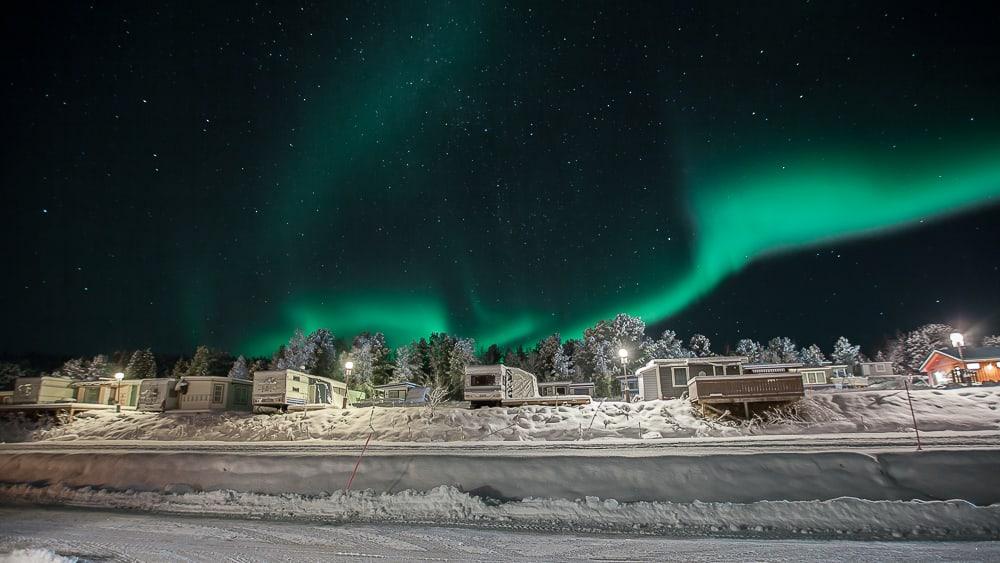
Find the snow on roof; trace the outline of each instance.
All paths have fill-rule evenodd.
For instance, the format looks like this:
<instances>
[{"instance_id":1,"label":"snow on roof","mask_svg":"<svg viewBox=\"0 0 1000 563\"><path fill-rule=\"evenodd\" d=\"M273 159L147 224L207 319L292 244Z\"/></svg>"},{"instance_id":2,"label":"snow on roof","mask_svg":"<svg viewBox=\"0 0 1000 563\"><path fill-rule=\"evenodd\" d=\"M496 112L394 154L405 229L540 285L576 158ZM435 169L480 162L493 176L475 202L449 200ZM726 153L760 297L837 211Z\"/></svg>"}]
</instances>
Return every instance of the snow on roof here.
<instances>
[{"instance_id":1,"label":"snow on roof","mask_svg":"<svg viewBox=\"0 0 1000 563\"><path fill-rule=\"evenodd\" d=\"M987 361L1000 360L1000 346L983 346L979 347L962 347L961 351L955 347L948 347L934 350L930 352L918 370L922 372L935 354L943 355L951 358L957 361Z\"/></svg>"}]
</instances>

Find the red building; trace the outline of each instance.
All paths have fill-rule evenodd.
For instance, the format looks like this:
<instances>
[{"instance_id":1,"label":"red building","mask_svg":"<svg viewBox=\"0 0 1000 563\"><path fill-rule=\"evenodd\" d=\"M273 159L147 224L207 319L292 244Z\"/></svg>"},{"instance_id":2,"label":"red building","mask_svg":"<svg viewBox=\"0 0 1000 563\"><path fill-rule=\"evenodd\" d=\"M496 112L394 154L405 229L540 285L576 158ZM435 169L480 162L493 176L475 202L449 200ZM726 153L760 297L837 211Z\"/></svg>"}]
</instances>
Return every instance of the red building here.
<instances>
[{"instance_id":1,"label":"red building","mask_svg":"<svg viewBox=\"0 0 1000 563\"><path fill-rule=\"evenodd\" d=\"M921 372L928 374L929 381L933 385L939 385L951 383L969 384L979 382L1000 382L1000 347L994 346L977 347L946 348L932 351L920 367Z\"/></svg>"}]
</instances>

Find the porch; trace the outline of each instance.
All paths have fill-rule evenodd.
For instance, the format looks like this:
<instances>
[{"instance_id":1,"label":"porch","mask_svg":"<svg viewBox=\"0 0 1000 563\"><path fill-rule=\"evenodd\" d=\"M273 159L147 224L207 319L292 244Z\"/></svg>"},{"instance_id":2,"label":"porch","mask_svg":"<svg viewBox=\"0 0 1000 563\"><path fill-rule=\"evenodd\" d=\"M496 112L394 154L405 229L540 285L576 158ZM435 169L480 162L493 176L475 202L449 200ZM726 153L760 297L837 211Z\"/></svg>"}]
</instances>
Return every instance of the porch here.
<instances>
[{"instance_id":1,"label":"porch","mask_svg":"<svg viewBox=\"0 0 1000 563\"><path fill-rule=\"evenodd\" d=\"M688 393L691 400L700 407L715 411L719 410L713 405L743 405L743 415L749 418L752 404L766 403L777 404L785 404L794 402L804 397L803 377L799 374L782 374L715 376L697 376L688 381Z\"/></svg>"}]
</instances>

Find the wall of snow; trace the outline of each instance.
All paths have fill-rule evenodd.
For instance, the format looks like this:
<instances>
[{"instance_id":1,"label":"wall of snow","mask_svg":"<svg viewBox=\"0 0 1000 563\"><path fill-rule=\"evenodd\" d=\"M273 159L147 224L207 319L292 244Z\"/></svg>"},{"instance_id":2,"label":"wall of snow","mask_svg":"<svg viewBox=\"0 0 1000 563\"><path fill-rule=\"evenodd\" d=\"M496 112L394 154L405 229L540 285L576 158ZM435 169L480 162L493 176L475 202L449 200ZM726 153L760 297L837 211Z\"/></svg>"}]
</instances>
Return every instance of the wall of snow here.
<instances>
[{"instance_id":1,"label":"wall of snow","mask_svg":"<svg viewBox=\"0 0 1000 563\"><path fill-rule=\"evenodd\" d=\"M962 499L981 505L1000 503L1000 481L994 477L1000 464L1000 450L946 450L869 454L847 451L693 455L603 455L592 452L575 453L570 449L555 453L511 452L463 454L375 453L365 456L353 486L356 490L369 489L378 493L394 493L405 490L428 491L444 484L480 496L499 499L548 498L576 499L595 496L623 501L722 502L744 503L767 500L824 500L847 496L873 500L935 500ZM80 451L72 453L38 451L0 454L0 479L7 483L24 483L146 491L198 491L227 490L271 494L319 494L344 489L357 458L355 454L265 453L250 454L203 451L140 450L117 453Z\"/></svg>"}]
</instances>

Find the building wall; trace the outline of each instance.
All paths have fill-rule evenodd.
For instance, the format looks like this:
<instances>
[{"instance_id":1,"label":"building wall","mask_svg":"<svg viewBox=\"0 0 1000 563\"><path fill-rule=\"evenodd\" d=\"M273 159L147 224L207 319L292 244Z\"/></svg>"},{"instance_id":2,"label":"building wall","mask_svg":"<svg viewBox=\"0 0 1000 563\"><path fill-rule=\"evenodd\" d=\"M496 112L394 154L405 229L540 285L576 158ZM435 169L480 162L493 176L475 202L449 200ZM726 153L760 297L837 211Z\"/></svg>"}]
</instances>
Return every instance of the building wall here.
<instances>
[{"instance_id":1,"label":"building wall","mask_svg":"<svg viewBox=\"0 0 1000 563\"><path fill-rule=\"evenodd\" d=\"M180 395L178 409L183 410L225 410L229 385L226 381L203 380L194 380L186 377L188 383L187 392ZM216 393L216 386L221 387L221 393Z\"/></svg>"}]
</instances>

